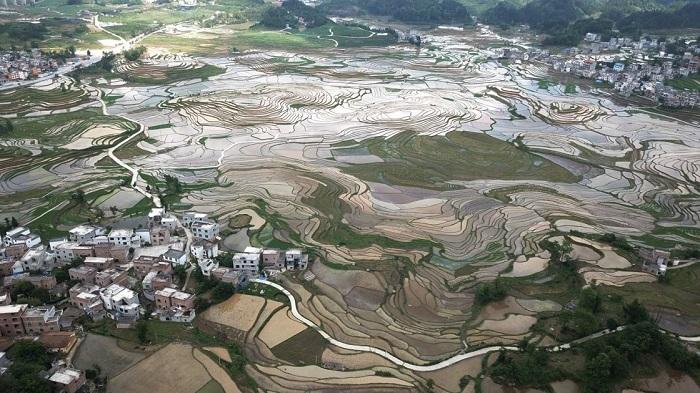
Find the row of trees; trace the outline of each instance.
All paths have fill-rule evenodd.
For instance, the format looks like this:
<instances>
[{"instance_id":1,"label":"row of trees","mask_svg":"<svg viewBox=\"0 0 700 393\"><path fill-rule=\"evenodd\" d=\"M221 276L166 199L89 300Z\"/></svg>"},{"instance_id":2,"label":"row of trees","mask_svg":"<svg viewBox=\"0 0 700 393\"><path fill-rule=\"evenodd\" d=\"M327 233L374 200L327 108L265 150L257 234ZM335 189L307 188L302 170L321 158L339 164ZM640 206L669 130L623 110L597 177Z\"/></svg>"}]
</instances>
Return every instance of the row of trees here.
<instances>
[{"instance_id":1,"label":"row of trees","mask_svg":"<svg viewBox=\"0 0 700 393\"><path fill-rule=\"evenodd\" d=\"M319 8L311 7L298 0L287 0L279 7L270 7L263 13L260 24L269 28L282 29L289 27L294 28L299 27L302 23L306 27L311 28L320 26L330 22L323 11Z\"/></svg>"},{"instance_id":2,"label":"row of trees","mask_svg":"<svg viewBox=\"0 0 700 393\"><path fill-rule=\"evenodd\" d=\"M626 306L627 321L630 325L623 331L594 340L581 345L585 358L585 363L582 369L562 369L557 367L552 354L546 350L525 342L521 344L522 352L513 354L503 351L488 372L499 383L521 387L543 388L549 390L549 383L559 380L572 379L583 384L583 392L598 393L608 393L614 391L616 384L628 378L633 366L646 366L641 363L651 355L663 360L674 369L687 372L696 372L700 367L700 358L697 354L689 352L677 339L661 332L656 324L652 322L647 311L636 301Z\"/></svg>"},{"instance_id":3,"label":"row of trees","mask_svg":"<svg viewBox=\"0 0 700 393\"><path fill-rule=\"evenodd\" d=\"M390 17L405 22L425 24L436 24L440 23L461 24L471 23L470 14L463 4L455 0L334 0L325 1L320 7L328 13L336 15L344 15L358 9L371 14Z\"/></svg>"}]
</instances>

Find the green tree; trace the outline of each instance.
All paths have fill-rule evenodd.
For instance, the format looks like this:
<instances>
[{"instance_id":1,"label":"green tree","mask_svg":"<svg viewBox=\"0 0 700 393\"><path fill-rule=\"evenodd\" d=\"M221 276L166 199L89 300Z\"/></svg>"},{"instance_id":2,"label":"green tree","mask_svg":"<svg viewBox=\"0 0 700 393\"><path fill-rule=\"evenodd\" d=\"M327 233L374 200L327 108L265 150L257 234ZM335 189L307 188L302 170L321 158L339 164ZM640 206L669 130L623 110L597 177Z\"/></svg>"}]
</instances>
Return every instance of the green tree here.
<instances>
[{"instance_id":1,"label":"green tree","mask_svg":"<svg viewBox=\"0 0 700 393\"><path fill-rule=\"evenodd\" d=\"M625 316L626 322L630 324L634 324L650 320L651 319L648 312L644 306L636 299L631 303L625 304L623 307L623 311Z\"/></svg>"},{"instance_id":2,"label":"green tree","mask_svg":"<svg viewBox=\"0 0 700 393\"><path fill-rule=\"evenodd\" d=\"M581 292L579 296L578 302L578 306L587 310L595 314L601 311L602 307L602 297L598 291L595 287L585 287Z\"/></svg>"},{"instance_id":3,"label":"green tree","mask_svg":"<svg viewBox=\"0 0 700 393\"><path fill-rule=\"evenodd\" d=\"M147 323L143 321L139 321L138 323L137 321L136 327L137 337L140 343L143 344L147 343L149 331Z\"/></svg>"},{"instance_id":4,"label":"green tree","mask_svg":"<svg viewBox=\"0 0 700 393\"><path fill-rule=\"evenodd\" d=\"M509 287L503 279L499 277L495 280L491 282L479 284L476 289L475 298L476 303L482 305L501 300L505 298L508 292Z\"/></svg>"}]
</instances>

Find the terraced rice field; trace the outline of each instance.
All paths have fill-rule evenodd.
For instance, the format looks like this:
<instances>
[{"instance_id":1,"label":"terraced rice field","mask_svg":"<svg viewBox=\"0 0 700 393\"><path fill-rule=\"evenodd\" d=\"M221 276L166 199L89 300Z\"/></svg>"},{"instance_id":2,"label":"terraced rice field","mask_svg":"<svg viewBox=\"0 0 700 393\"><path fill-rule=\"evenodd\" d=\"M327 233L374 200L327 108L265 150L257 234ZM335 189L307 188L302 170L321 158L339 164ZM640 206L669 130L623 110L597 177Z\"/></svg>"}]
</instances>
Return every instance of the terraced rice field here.
<instances>
[{"instance_id":1,"label":"terraced rice field","mask_svg":"<svg viewBox=\"0 0 700 393\"><path fill-rule=\"evenodd\" d=\"M570 237L583 281L613 291L654 285L655 277L641 271L632 258L604 244L569 233L573 230L586 234L614 233L635 243L699 244L700 127L615 104L609 97L579 89L574 97L558 87L539 88L538 82L547 77L537 64L505 65L488 59L500 38L483 31L425 31L431 51L402 46L338 50L325 45L242 51L229 58L158 57L117 65L122 80L95 80L93 86L76 86L66 79L0 97L0 110L24 115L10 120L28 131L0 136L0 162L4 167L0 191L1 213L29 219L78 186L95 192L93 200L110 205L126 172L104 160L106 148L143 126L144 132L114 153L141 171L141 183L173 174L190 187L174 207L198 209L243 232L227 241L235 247L249 244L310 246L318 256L308 280L289 274L280 279L300 301L299 311L340 341L380 348L415 364L429 364L478 345L543 338L531 331L540 313L560 311L569 293L548 297L549 272L558 266L540 246L540 240ZM358 389L411 390L404 385L424 383L428 377L403 370L389 377L383 360L330 347L291 319L283 303L238 295L202 316L242 343L256 361L246 369L263 389L277 391L340 389L338 384L354 384ZM492 307L475 307L475 287L498 277L527 284L527 290ZM288 359L285 349L298 348L302 337L314 343L304 359ZM454 379L444 378L443 391L456 391ZM108 115L103 114L99 97L109 97ZM58 99L62 81L69 94ZM244 44L260 39L256 36L241 37ZM43 196L57 187L65 194ZM323 362L343 365L336 370ZM273 324L288 327L280 333Z\"/></svg>"}]
</instances>

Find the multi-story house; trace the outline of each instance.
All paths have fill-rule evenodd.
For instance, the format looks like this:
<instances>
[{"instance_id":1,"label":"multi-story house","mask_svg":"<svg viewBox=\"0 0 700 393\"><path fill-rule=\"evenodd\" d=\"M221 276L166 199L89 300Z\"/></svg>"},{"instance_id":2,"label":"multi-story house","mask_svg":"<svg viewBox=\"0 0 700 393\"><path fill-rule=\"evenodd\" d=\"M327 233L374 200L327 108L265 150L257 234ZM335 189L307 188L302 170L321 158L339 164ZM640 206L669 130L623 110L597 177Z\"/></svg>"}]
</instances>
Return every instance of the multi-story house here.
<instances>
[{"instance_id":1,"label":"multi-story house","mask_svg":"<svg viewBox=\"0 0 700 393\"><path fill-rule=\"evenodd\" d=\"M240 272L251 275L257 275L259 271L259 267L261 259L262 250L258 248L252 247L247 247L243 253L235 253L232 258L233 262L233 269Z\"/></svg>"},{"instance_id":2,"label":"multi-story house","mask_svg":"<svg viewBox=\"0 0 700 393\"><path fill-rule=\"evenodd\" d=\"M60 318L62 315L62 311L57 309L53 306L40 306L42 307L27 308L22 316L22 322L23 322L26 334L37 335L47 332L55 332L60 331Z\"/></svg>"},{"instance_id":3,"label":"multi-story house","mask_svg":"<svg viewBox=\"0 0 700 393\"><path fill-rule=\"evenodd\" d=\"M155 301L159 316L161 320L180 322L190 322L194 319L195 315L194 305L195 295L177 290L172 288L165 288L155 292Z\"/></svg>"},{"instance_id":4,"label":"multi-story house","mask_svg":"<svg viewBox=\"0 0 700 393\"><path fill-rule=\"evenodd\" d=\"M67 242L58 245L55 249L56 257L60 262L66 263L70 262L77 258L84 258L94 256L94 247L91 245L81 245L76 242Z\"/></svg>"},{"instance_id":5,"label":"multi-story house","mask_svg":"<svg viewBox=\"0 0 700 393\"><path fill-rule=\"evenodd\" d=\"M192 232L195 238L202 239L210 241L214 241L219 233L220 227L218 223L208 222L194 222L191 227Z\"/></svg>"},{"instance_id":6,"label":"multi-story house","mask_svg":"<svg viewBox=\"0 0 700 393\"><path fill-rule=\"evenodd\" d=\"M170 243L170 231L168 228L161 226L155 226L149 229L149 241L152 246L156 246L168 244Z\"/></svg>"},{"instance_id":7,"label":"multi-story house","mask_svg":"<svg viewBox=\"0 0 700 393\"><path fill-rule=\"evenodd\" d=\"M209 258L215 258L218 254L218 243L201 239L193 242L194 243L190 246L190 250L193 256L198 260Z\"/></svg>"},{"instance_id":8,"label":"multi-story house","mask_svg":"<svg viewBox=\"0 0 700 393\"><path fill-rule=\"evenodd\" d=\"M125 285L128 281L128 276L126 271L122 271L115 269L107 269L97 273L95 277L95 282L98 286L103 287L109 286L111 284Z\"/></svg>"},{"instance_id":9,"label":"multi-story house","mask_svg":"<svg viewBox=\"0 0 700 393\"><path fill-rule=\"evenodd\" d=\"M29 306L25 304L16 304L10 305L0 306L0 336L9 336L11 337L24 335L25 333L24 327L21 319L22 315Z\"/></svg>"},{"instance_id":10,"label":"multi-story house","mask_svg":"<svg viewBox=\"0 0 700 393\"><path fill-rule=\"evenodd\" d=\"M204 223L209 221L208 214L204 213L201 213L190 211L183 213L182 224L186 226L190 226L196 222L200 222Z\"/></svg>"},{"instance_id":11,"label":"multi-story house","mask_svg":"<svg viewBox=\"0 0 700 393\"><path fill-rule=\"evenodd\" d=\"M81 244L90 244L94 243L94 238L106 235L106 230L102 227L91 225L79 225L69 230L69 240Z\"/></svg>"},{"instance_id":12,"label":"multi-story house","mask_svg":"<svg viewBox=\"0 0 700 393\"><path fill-rule=\"evenodd\" d=\"M140 247L140 237L134 233L134 229L113 229L108 236L109 243L119 245L130 247Z\"/></svg>"},{"instance_id":13,"label":"multi-story house","mask_svg":"<svg viewBox=\"0 0 700 393\"><path fill-rule=\"evenodd\" d=\"M92 267L99 271L101 271L112 268L114 261L112 258L96 257L90 257L84 258L84 266Z\"/></svg>"},{"instance_id":14,"label":"multi-story house","mask_svg":"<svg viewBox=\"0 0 700 393\"><path fill-rule=\"evenodd\" d=\"M31 231L27 228L21 226L8 231L5 235L3 242L6 247L17 244L24 244L27 248L31 248L37 246L41 243L41 239L39 235L31 233Z\"/></svg>"},{"instance_id":15,"label":"multi-story house","mask_svg":"<svg viewBox=\"0 0 700 393\"><path fill-rule=\"evenodd\" d=\"M116 284L112 284L107 287L99 290L99 295L110 318L118 320L124 318L134 320L139 318L140 304L137 293L125 287Z\"/></svg>"},{"instance_id":16,"label":"multi-story house","mask_svg":"<svg viewBox=\"0 0 700 393\"><path fill-rule=\"evenodd\" d=\"M68 269L70 279L73 280L79 281L83 284L95 284L95 277L97 273L97 269L93 267L85 266L79 266Z\"/></svg>"}]
</instances>

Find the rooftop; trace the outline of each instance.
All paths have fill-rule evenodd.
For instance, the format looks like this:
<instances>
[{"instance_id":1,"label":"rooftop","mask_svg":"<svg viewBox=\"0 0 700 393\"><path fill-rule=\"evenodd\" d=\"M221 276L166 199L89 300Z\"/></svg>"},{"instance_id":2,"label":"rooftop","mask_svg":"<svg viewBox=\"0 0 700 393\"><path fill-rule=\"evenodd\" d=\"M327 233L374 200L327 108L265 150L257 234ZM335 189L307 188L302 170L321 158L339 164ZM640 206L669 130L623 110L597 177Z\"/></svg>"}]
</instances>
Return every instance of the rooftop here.
<instances>
[{"instance_id":1,"label":"rooftop","mask_svg":"<svg viewBox=\"0 0 700 393\"><path fill-rule=\"evenodd\" d=\"M113 229L109 234L110 237L131 237L134 233L133 229Z\"/></svg>"},{"instance_id":2,"label":"rooftop","mask_svg":"<svg viewBox=\"0 0 700 393\"><path fill-rule=\"evenodd\" d=\"M83 236L88 234L96 230L98 228L97 227L90 225L79 225L69 230L69 233L76 236Z\"/></svg>"},{"instance_id":3,"label":"rooftop","mask_svg":"<svg viewBox=\"0 0 700 393\"><path fill-rule=\"evenodd\" d=\"M22 311L24 310L29 306L26 304L14 304L12 305L0 306L0 314L4 314L17 313Z\"/></svg>"},{"instance_id":4,"label":"rooftop","mask_svg":"<svg viewBox=\"0 0 700 393\"><path fill-rule=\"evenodd\" d=\"M69 368L65 368L57 371L49 378L50 381L56 383L64 385L68 385L74 381L79 379L81 374L79 370Z\"/></svg>"},{"instance_id":5,"label":"rooftop","mask_svg":"<svg viewBox=\"0 0 700 393\"><path fill-rule=\"evenodd\" d=\"M162 255L163 258L172 259L180 259L183 255L184 257L185 253L181 251L177 250L171 248Z\"/></svg>"}]
</instances>

